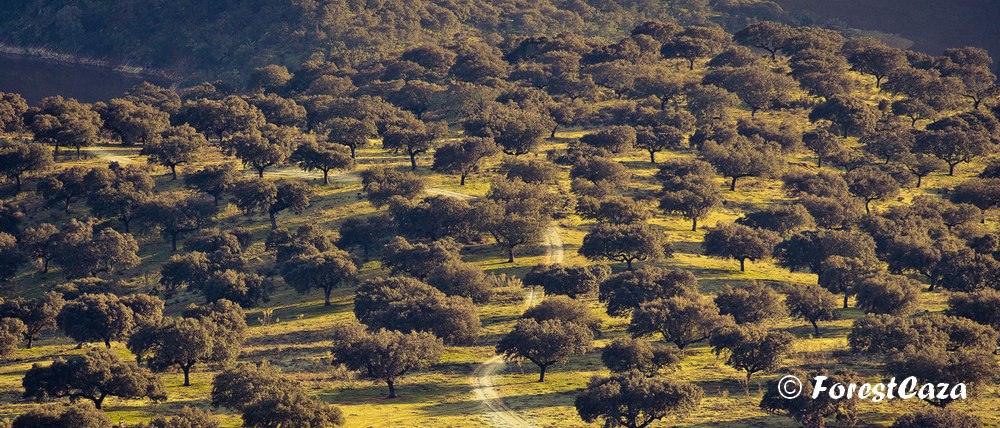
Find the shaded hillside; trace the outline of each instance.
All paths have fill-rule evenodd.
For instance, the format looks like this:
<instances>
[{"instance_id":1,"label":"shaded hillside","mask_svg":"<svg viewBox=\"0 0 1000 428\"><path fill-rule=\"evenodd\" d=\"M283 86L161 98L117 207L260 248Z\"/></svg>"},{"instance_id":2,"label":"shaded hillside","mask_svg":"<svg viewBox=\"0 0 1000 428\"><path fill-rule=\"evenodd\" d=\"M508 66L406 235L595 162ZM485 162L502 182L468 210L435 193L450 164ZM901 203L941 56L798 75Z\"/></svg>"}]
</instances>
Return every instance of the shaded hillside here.
<instances>
[{"instance_id":1,"label":"shaded hillside","mask_svg":"<svg viewBox=\"0 0 1000 428\"><path fill-rule=\"evenodd\" d=\"M957 0L953 1L897 0L868 1L863 0L778 0L780 4L790 12L814 14L817 18L838 20L851 27L899 34L913 41L915 49L937 54L950 47L965 46L974 46L988 49L994 57L1000 53L1000 25L996 24L1000 16L1000 2L989 0Z\"/></svg>"},{"instance_id":2,"label":"shaded hillside","mask_svg":"<svg viewBox=\"0 0 1000 428\"><path fill-rule=\"evenodd\" d=\"M710 15L705 2L695 1L620 0L610 1L586 0L496 1L474 0L373 0L369 1L299 0L223 0L207 2L192 0L165 1L155 0L9 0L0 12L0 33L4 42L25 46L42 46L56 50L180 72L200 71L203 77L236 78L239 72L268 63L297 64L314 52L339 52L353 61L428 41L446 41L471 35L495 42L502 36L553 34L568 32L597 36L623 33L642 20L675 17L683 23L695 23Z\"/></svg>"}]
</instances>

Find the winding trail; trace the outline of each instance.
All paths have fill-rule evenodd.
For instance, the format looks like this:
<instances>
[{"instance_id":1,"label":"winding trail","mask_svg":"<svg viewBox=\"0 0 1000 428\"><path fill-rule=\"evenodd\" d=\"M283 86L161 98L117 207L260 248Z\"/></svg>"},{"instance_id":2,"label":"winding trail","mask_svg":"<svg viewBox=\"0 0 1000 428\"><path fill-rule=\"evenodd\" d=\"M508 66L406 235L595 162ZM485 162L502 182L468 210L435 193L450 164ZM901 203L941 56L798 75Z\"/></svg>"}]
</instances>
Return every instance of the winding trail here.
<instances>
[{"instance_id":1,"label":"winding trail","mask_svg":"<svg viewBox=\"0 0 1000 428\"><path fill-rule=\"evenodd\" d=\"M508 366L501 356L495 355L475 367L471 375L470 383L474 397L485 407L485 415L493 426L511 428L530 428L534 426L507 405L496 388L496 381L499 374ZM545 253L544 258L546 264L561 264L564 260L565 249L558 224L552 224L545 229L543 236ZM102 159L128 164L134 160L106 148L95 147L87 149L87 153ZM328 178L331 183L361 183L361 171L350 171L331 175ZM475 196L438 187L427 187L426 192L432 195L440 195L465 200L475 200ZM525 309L531 308L536 301L536 287L532 287L524 294ZM287 175L301 175L301 173L286 171L280 171Z\"/></svg>"},{"instance_id":2,"label":"winding trail","mask_svg":"<svg viewBox=\"0 0 1000 428\"><path fill-rule=\"evenodd\" d=\"M529 428L534 426L508 406L496 389L496 381L499 375L507 366L507 362L500 356L495 356L476 366L472 373L471 383L474 396L488 409L487 416L493 426L511 428ZM544 237L545 245L545 263L550 264L561 264L564 259L564 246L558 225L551 225L545 231ZM535 303L536 287L531 287L525 295L525 309L530 308Z\"/></svg>"},{"instance_id":3,"label":"winding trail","mask_svg":"<svg viewBox=\"0 0 1000 428\"><path fill-rule=\"evenodd\" d=\"M496 382L500 373L507 368L507 362L498 354L475 366L471 375L470 383L474 397L485 407L485 415L491 426L509 428L530 428L534 426L506 404L496 388ZM525 297L525 310L533 305L535 296L535 287L531 287ZM552 256L548 249L546 255L547 260ZM562 250L560 246L560 254Z\"/></svg>"},{"instance_id":4,"label":"winding trail","mask_svg":"<svg viewBox=\"0 0 1000 428\"><path fill-rule=\"evenodd\" d=\"M533 426L509 407L500 396L495 386L495 381L499 372L506 368L506 362L499 356L494 356L474 368L472 375L472 384L474 397L488 409L486 415L492 426L512 428L526 428Z\"/></svg>"},{"instance_id":5,"label":"winding trail","mask_svg":"<svg viewBox=\"0 0 1000 428\"><path fill-rule=\"evenodd\" d=\"M550 225L545 231L544 237L546 246L545 261L548 264L562 264L564 260L564 256L565 250L558 225Z\"/></svg>"},{"instance_id":6,"label":"winding trail","mask_svg":"<svg viewBox=\"0 0 1000 428\"><path fill-rule=\"evenodd\" d=\"M485 415L492 426L510 428L529 428L534 426L508 406L499 393L496 387L498 376L507 366L507 362L500 356L495 355L475 367L471 375L470 383L474 397L485 407ZM563 264L565 250L558 225L554 224L546 228L544 234L545 264ZM433 195L438 195L467 200L477 199L475 196L436 187L430 187L426 191ZM531 287L525 295L525 309L530 308L535 302L535 287Z\"/></svg>"},{"instance_id":7,"label":"winding trail","mask_svg":"<svg viewBox=\"0 0 1000 428\"><path fill-rule=\"evenodd\" d=\"M484 414L493 426L511 428L530 428L534 426L507 405L496 388L496 381L499 374L508 366L501 356L493 356L475 367L471 375L470 383L474 397L485 407ZM546 264L563 264L565 249L558 224L553 224L545 229L543 237L545 253L544 258ZM362 180L359 170L330 175L328 178L331 183L358 183ZM437 187L427 187L426 192L432 195L440 195L465 200L475 200L475 196ZM536 301L536 287L533 287L525 293L525 309L530 308ZM108 151L94 150L91 152L99 157L115 160L132 160L130 159L121 159Z\"/></svg>"}]
</instances>

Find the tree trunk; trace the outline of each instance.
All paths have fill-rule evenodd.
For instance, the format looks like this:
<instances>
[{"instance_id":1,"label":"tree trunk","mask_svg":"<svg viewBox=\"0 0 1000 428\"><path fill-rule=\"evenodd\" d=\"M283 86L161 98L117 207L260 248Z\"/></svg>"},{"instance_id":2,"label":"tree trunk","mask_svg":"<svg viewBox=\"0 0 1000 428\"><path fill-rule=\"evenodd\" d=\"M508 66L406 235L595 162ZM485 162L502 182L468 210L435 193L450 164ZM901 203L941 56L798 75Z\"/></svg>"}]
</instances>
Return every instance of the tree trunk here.
<instances>
[{"instance_id":1,"label":"tree trunk","mask_svg":"<svg viewBox=\"0 0 1000 428\"><path fill-rule=\"evenodd\" d=\"M689 63L689 70L693 70L694 68L695 59L694 58L690 58L688 59Z\"/></svg>"},{"instance_id":2,"label":"tree trunk","mask_svg":"<svg viewBox=\"0 0 1000 428\"><path fill-rule=\"evenodd\" d=\"M508 263L513 263L514 261L513 246L509 246L508 248L507 246L508 258Z\"/></svg>"},{"instance_id":3,"label":"tree trunk","mask_svg":"<svg viewBox=\"0 0 1000 428\"><path fill-rule=\"evenodd\" d=\"M354 145L350 145L347 147L349 147L351 154L351 158L354 159L356 158L356 149Z\"/></svg>"},{"instance_id":4,"label":"tree trunk","mask_svg":"<svg viewBox=\"0 0 1000 428\"><path fill-rule=\"evenodd\" d=\"M650 161L652 164L656 164L655 154L656 152L652 150L649 151L650 157Z\"/></svg>"},{"instance_id":5,"label":"tree trunk","mask_svg":"<svg viewBox=\"0 0 1000 428\"><path fill-rule=\"evenodd\" d=\"M737 180L739 178L734 176L731 181L730 188L731 191L735 191Z\"/></svg>"},{"instance_id":6,"label":"tree trunk","mask_svg":"<svg viewBox=\"0 0 1000 428\"><path fill-rule=\"evenodd\" d=\"M104 343L106 347L106 348L110 349L111 348L110 339L106 338L104 339Z\"/></svg>"},{"instance_id":7,"label":"tree trunk","mask_svg":"<svg viewBox=\"0 0 1000 428\"><path fill-rule=\"evenodd\" d=\"M265 167L259 167L261 168L257 168L258 172L258 176L259 178L263 178L264 174Z\"/></svg>"},{"instance_id":8,"label":"tree trunk","mask_svg":"<svg viewBox=\"0 0 1000 428\"><path fill-rule=\"evenodd\" d=\"M172 180L173 181L175 181L177 178L176 165L171 165L170 168L171 168Z\"/></svg>"},{"instance_id":9,"label":"tree trunk","mask_svg":"<svg viewBox=\"0 0 1000 428\"><path fill-rule=\"evenodd\" d=\"M823 164L823 157L821 156L817 156L817 160L818 168L822 168Z\"/></svg>"},{"instance_id":10,"label":"tree trunk","mask_svg":"<svg viewBox=\"0 0 1000 428\"><path fill-rule=\"evenodd\" d=\"M171 243L172 249L171 248L172 253L177 251L177 247L178 233L175 233L171 234Z\"/></svg>"},{"instance_id":11,"label":"tree trunk","mask_svg":"<svg viewBox=\"0 0 1000 428\"><path fill-rule=\"evenodd\" d=\"M559 126L558 123L556 126L552 128L550 135L551 140L552 139L556 138L556 132Z\"/></svg>"},{"instance_id":12,"label":"tree trunk","mask_svg":"<svg viewBox=\"0 0 1000 428\"><path fill-rule=\"evenodd\" d=\"M14 176L16 187L15 186L16 193L14 194L18 194L21 192L22 188L21 178L20 174Z\"/></svg>"},{"instance_id":13,"label":"tree trunk","mask_svg":"<svg viewBox=\"0 0 1000 428\"><path fill-rule=\"evenodd\" d=\"M846 309L848 308L848 304L849 294L848 294L845 292L843 300L843 308Z\"/></svg>"},{"instance_id":14,"label":"tree trunk","mask_svg":"<svg viewBox=\"0 0 1000 428\"><path fill-rule=\"evenodd\" d=\"M745 272L745 259L740 258L740 270L741 272Z\"/></svg>"},{"instance_id":15,"label":"tree trunk","mask_svg":"<svg viewBox=\"0 0 1000 428\"><path fill-rule=\"evenodd\" d=\"M544 382L545 378L545 374L547 367L547 365L539 365L540 369L540 373L538 382Z\"/></svg>"},{"instance_id":16,"label":"tree trunk","mask_svg":"<svg viewBox=\"0 0 1000 428\"><path fill-rule=\"evenodd\" d=\"M949 171L948 175L950 176L954 176L954 172L956 167L958 163L949 163Z\"/></svg>"},{"instance_id":17,"label":"tree trunk","mask_svg":"<svg viewBox=\"0 0 1000 428\"><path fill-rule=\"evenodd\" d=\"M697 221L697 217L696 217L692 219L692 231L697 231L697 227L698 223Z\"/></svg>"},{"instance_id":18,"label":"tree trunk","mask_svg":"<svg viewBox=\"0 0 1000 428\"><path fill-rule=\"evenodd\" d=\"M627 265L627 269L630 271L633 270L632 261L633 263L632 259L626 259L625 261Z\"/></svg>"},{"instance_id":19,"label":"tree trunk","mask_svg":"<svg viewBox=\"0 0 1000 428\"><path fill-rule=\"evenodd\" d=\"M814 328L815 336L819 336L819 330L817 322L814 320L810 322Z\"/></svg>"},{"instance_id":20,"label":"tree trunk","mask_svg":"<svg viewBox=\"0 0 1000 428\"><path fill-rule=\"evenodd\" d=\"M922 175L918 175L917 177L916 188L920 188L922 183Z\"/></svg>"},{"instance_id":21,"label":"tree trunk","mask_svg":"<svg viewBox=\"0 0 1000 428\"><path fill-rule=\"evenodd\" d=\"M332 287L327 287L325 288L324 289L324 306L330 306L330 296L332 291Z\"/></svg>"},{"instance_id":22,"label":"tree trunk","mask_svg":"<svg viewBox=\"0 0 1000 428\"><path fill-rule=\"evenodd\" d=\"M870 205L871 199L866 199L865 207L866 211L866 214L871 214Z\"/></svg>"},{"instance_id":23,"label":"tree trunk","mask_svg":"<svg viewBox=\"0 0 1000 428\"><path fill-rule=\"evenodd\" d=\"M329 170L323 170L323 183L324 185L328 185L329 184L328 175Z\"/></svg>"},{"instance_id":24,"label":"tree trunk","mask_svg":"<svg viewBox=\"0 0 1000 428\"><path fill-rule=\"evenodd\" d=\"M277 229L276 218L276 214L272 212L269 212L269 217L272 228L273 229Z\"/></svg>"},{"instance_id":25,"label":"tree trunk","mask_svg":"<svg viewBox=\"0 0 1000 428\"><path fill-rule=\"evenodd\" d=\"M881 89L881 86L880 86L883 76L877 75L875 76L876 80L876 87L877 89Z\"/></svg>"},{"instance_id":26,"label":"tree trunk","mask_svg":"<svg viewBox=\"0 0 1000 428\"><path fill-rule=\"evenodd\" d=\"M106 394L102 394L98 397L99 398L93 399L95 406L95 408L99 410L102 409L103 400L106 398Z\"/></svg>"},{"instance_id":27,"label":"tree trunk","mask_svg":"<svg viewBox=\"0 0 1000 428\"><path fill-rule=\"evenodd\" d=\"M76 151L77 159L81 159L82 154L81 153L81 146L77 146L76 149Z\"/></svg>"},{"instance_id":28,"label":"tree trunk","mask_svg":"<svg viewBox=\"0 0 1000 428\"><path fill-rule=\"evenodd\" d=\"M386 381L389 391L388 399L389 398L397 398L397 396L395 390L394 381L392 380L388 380Z\"/></svg>"},{"instance_id":29,"label":"tree trunk","mask_svg":"<svg viewBox=\"0 0 1000 428\"><path fill-rule=\"evenodd\" d=\"M465 186L467 173L462 173L460 176L460 186Z\"/></svg>"},{"instance_id":30,"label":"tree trunk","mask_svg":"<svg viewBox=\"0 0 1000 428\"><path fill-rule=\"evenodd\" d=\"M33 336L29 335L26 335L26 339L27 343L26 348L31 350L33 341Z\"/></svg>"},{"instance_id":31,"label":"tree trunk","mask_svg":"<svg viewBox=\"0 0 1000 428\"><path fill-rule=\"evenodd\" d=\"M189 374L191 366L189 365L183 365L182 368L184 376L184 381L183 386L190 386Z\"/></svg>"},{"instance_id":32,"label":"tree trunk","mask_svg":"<svg viewBox=\"0 0 1000 428\"><path fill-rule=\"evenodd\" d=\"M416 154L414 153L409 153L409 157L411 165L411 171L415 171L417 169L417 165L415 159Z\"/></svg>"}]
</instances>

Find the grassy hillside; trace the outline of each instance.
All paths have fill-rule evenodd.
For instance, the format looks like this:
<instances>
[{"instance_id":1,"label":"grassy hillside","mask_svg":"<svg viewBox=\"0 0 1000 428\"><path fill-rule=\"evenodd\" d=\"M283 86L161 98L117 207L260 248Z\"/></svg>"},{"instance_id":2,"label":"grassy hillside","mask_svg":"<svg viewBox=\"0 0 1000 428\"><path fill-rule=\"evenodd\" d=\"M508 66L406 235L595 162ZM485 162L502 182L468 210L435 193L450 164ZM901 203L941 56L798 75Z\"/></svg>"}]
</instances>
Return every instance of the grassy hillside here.
<instances>
[{"instance_id":1,"label":"grassy hillside","mask_svg":"<svg viewBox=\"0 0 1000 428\"><path fill-rule=\"evenodd\" d=\"M252 332L240 360L268 360L306 384L312 393L343 408L349 426L480 426L490 422L487 409L472 395L471 376L475 366L493 355L493 345L525 307L524 289L499 289L494 301L480 309L484 328L480 341L472 346L449 347L443 360L432 368L403 378L398 399L386 400L384 386L353 377L328 365L328 328L352 316L352 290L337 290L333 306L323 307L320 293L301 295L283 288L264 306L274 313L270 324L261 325L262 309L250 310L246 316ZM704 343L689 348L679 369L670 376L702 386L707 396L697 412L681 420L667 420L663 426L794 426L788 418L765 414L756 408L764 381L781 374L754 377L747 397L737 380L742 376L715 357ZM577 416L572 401L591 375L607 373L595 351L555 367L545 383L538 383L534 365L510 365L496 382L500 394L512 409L535 426L586 426ZM815 282L815 275L789 272L769 262L753 262L743 274L736 262L705 257L699 245L705 229L691 233L688 221L674 216L657 215L652 222L676 248L676 257L661 264L691 270L699 280L701 291L711 294L726 285L750 279L762 280L779 288ZM290 228L313 223L333 230L344 218L373 211L371 205L357 197L361 185L335 179L330 186L319 186L319 176L288 167L267 174L270 178L297 177L309 179L319 194L312 207L302 215L280 215L278 224ZM846 348L846 336L854 319L864 315L855 309L839 309L837 321L822 324L823 336L813 337L810 325L790 320L774 326L796 334L795 353L784 362L787 367L837 367ZM182 387L180 372L164 375L169 400L163 403L109 399L105 409L113 421L140 422L187 405L207 407L213 370L195 369L191 387ZM0 365L0 396L6 404L0 416L15 416L32 405L19 399L21 378L32 363L48 361L56 356L82 352L67 339L47 337L30 350L19 350L13 360ZM742 213L786 198L777 180L749 179L736 193L726 193L726 208L704 221L705 226L738 218ZM490 273L523 274L527 267L545 261L541 241L528 249L513 265L505 262L503 252L489 243L465 248L464 259L477 263ZM169 245L155 235L141 236L143 264L121 274L137 291L149 289L156 281L159 264L169 257ZM144 163L136 149L107 146L88 149L89 160L62 162L59 167L79 165L98 166L109 162ZM586 231L594 224L573 216L558 222L568 264L588 263L575 253ZM898 415L925 406L914 402L862 404L863 424L887 424ZM45 275L29 269L4 291L6 296L31 295L60 280L58 270ZM457 186L457 177L431 173L422 168L418 172L430 179L433 187L482 196L491 173L472 178L466 187ZM265 218L245 218L231 207L218 218L218 227L248 226L257 231L254 251L263 252L262 241L268 232ZM907 189L897 201L879 204L879 210L921 194L935 195L978 168L968 167L960 177L931 176L925 189ZM994 389L973 401L953 405L995 423L1000 401ZM639 177L636 187L655 187L650 175L656 170L640 152L619 158ZM597 347L623 334L627 319L609 318L594 297L585 299L605 323L605 333L596 343ZM406 168L406 159L372 148L360 152L360 165L388 164ZM945 295L936 292L922 294L921 312L942 310ZM200 298L190 294L168 301L168 312L175 313ZM581 135L582 131L558 133L550 148L556 148ZM363 279L387 274L375 261L364 266ZM875 366L849 366L872 379L880 379ZM54 221L65 214L49 211L29 222ZM157 178L159 190L177 186L165 175ZM225 426L239 426L239 415L224 413ZM691 152L670 152L663 157L692 157ZM127 356L121 344L114 348ZM427 166L428 156L418 160ZM810 162L805 155L796 161Z\"/></svg>"},{"instance_id":2,"label":"grassy hillside","mask_svg":"<svg viewBox=\"0 0 1000 428\"><path fill-rule=\"evenodd\" d=\"M51 2L22 0L15 9L35 13L29 26L19 12L0 15L0 28L19 28L9 36L20 41L39 40L93 54L163 60L158 66L211 67L234 78L247 67L270 63L297 64L317 48L325 52L293 71L276 66L261 70L251 95L223 84L204 84L179 92L147 86L119 100L90 106L57 98L11 118L5 137L31 148L62 144L62 153L48 169L25 174L23 192L4 181L0 208L17 205L24 213L13 233L44 223L60 225L95 214L81 196L66 209L43 196L53 174L78 166L103 168L113 163L149 168L157 194L182 189L185 176L222 162L264 162L263 180L302 180L314 194L302 212L280 211L275 223L290 231L308 225L335 232L345 220L391 210L368 201L358 172L380 167L413 172L427 183L419 198L436 195L472 200L482 198L506 179L500 168L524 140L537 144L519 158L572 158L551 164L558 171L539 193L560 195L554 218L531 242L517 248L513 262L482 224L490 207L469 211L470 233L461 240L460 259L496 276L521 277L539 264L578 266L609 262L580 255L586 235L601 225L575 203L593 195L571 176L571 168L604 157L628 172L607 183L607 195L628 197L651 213L648 229L672 246L672 257L638 261L636 265L683 269L695 275L698 292L712 298L728 287L754 280L780 293L818 282L817 274L785 268L769 255L749 262L706 256L705 237L713 228L774 205L806 205L804 193L789 190L790 175L843 177L858 168L877 171L893 188L892 197L873 199L868 216L859 189L846 189L832 197L847 213L842 224L802 226L820 233L846 229L866 239L870 228L911 236L876 222L923 196L941 200L995 162L1000 132L994 93L972 115L961 77L989 77L976 50L938 59L897 51L868 40L850 41L842 54L834 31L778 27L775 33L804 45L830 47L769 55L732 44L733 36L718 28L652 24L614 44L571 36L507 41L504 52L474 43L455 53L446 42L399 53L401 45L476 36L497 45L502 34L548 35L573 28L590 35L623 34L636 20L692 10L702 2L485 2L219 2L206 6L196 2ZM252 244L239 250L247 269L276 279L270 299L245 309L249 334L238 361L267 361L300 382L311 396L342 409L349 427L599 426L582 422L573 403L592 377L610 374L601 359L601 347L627 334L628 317L613 317L594 293L578 297L603 324L591 350L550 368L544 383L531 362L498 364L495 345L515 326L525 309L550 297L511 281L497 287L491 300L477 306L483 329L474 341L448 345L440 361L400 377L397 398L387 399L387 387L332 363L333 329L354 319L355 286L335 290L328 306L317 289L301 295L283 281L276 250L265 245L273 230L267 215L242 213L231 185L208 226L252 231ZM881 358L852 352L846 339L855 321L866 316L853 299L816 333L809 323L781 316L760 328L793 336L792 349L775 369L745 377L702 340L682 349L679 365L661 376L699 386L705 397L690 414L668 417L652 426L797 426L792 419L760 410L766 383L792 370L849 369L872 383L890 377ZM733 191L726 173L682 178L719 192L722 202L692 230L692 221L657 207L666 178L656 176L665 160L710 159L731 146L746 148L729 163L775 163L773 171L741 177ZM227 428L241 425L240 413L210 406L213 379L224 367L199 363L187 387L179 370L163 372L167 401L106 399L103 412L130 427L189 405L212 411ZM118 294L156 294L166 301L165 315L176 316L209 297L191 286L173 296L162 291L160 270L175 252L157 229L136 221L130 232L138 242L138 265L110 273L98 272ZM56 331L0 361L0 417L17 417L36 405L23 397L22 379L31 367L104 344L78 343ZM941 167L916 188L903 164L905 155L924 150L913 142L928 135L982 140L981 151L948 176ZM459 176L431 168L436 150L476 133L497 149L461 186ZM932 230L981 259L1000 257L998 250L973 240L996 237L1000 219L994 205L982 218L965 216L960 226L946 227L941 214ZM676 140L651 161L648 153L630 146L615 153L582 146L586 135L614 127L656 131ZM291 151L314 145L347 158L345 143L361 141L354 172L333 172L327 185L318 171L305 172L287 160ZM0 298L35 297L68 282L61 262L46 273L26 262L0 290ZM928 280L909 267L891 273L920 289L917 310L900 314L901 319L945 312L953 283L928 292ZM179 180L140 152L162 140L205 144L191 161L178 166ZM858 403L859 426L888 426L900 416L931 406L918 400ZM974 415L990 426L1000 426L1000 389L986 378L974 397L948 406ZM803 132L832 129L842 159L822 163L802 145ZM910 137L895 160L874 157L873 141L899 129ZM358 282L393 275L377 257L359 264ZM926 108L914 125L892 103L905 99ZM896 67L880 90L871 70L887 62ZM888 255L880 247L866 263L885 271ZM124 359L135 357L117 340L111 348ZM405 144L434 146L407 157ZM979 352L995 365L991 339ZM119 219L105 215L100 225L120 229ZM673 348L659 333L642 338ZM248 167L239 172L241 179L256 177L258 171ZM138 39L128 38L141 26L152 29ZM609 263L615 274L626 270L625 263ZM399 217L379 231L390 236ZM820 79L831 87L803 89ZM85 37L72 43L62 30ZM530 211L549 222L548 210ZM702 79L714 72L718 87ZM927 123L947 128L936 134Z\"/></svg>"}]
</instances>

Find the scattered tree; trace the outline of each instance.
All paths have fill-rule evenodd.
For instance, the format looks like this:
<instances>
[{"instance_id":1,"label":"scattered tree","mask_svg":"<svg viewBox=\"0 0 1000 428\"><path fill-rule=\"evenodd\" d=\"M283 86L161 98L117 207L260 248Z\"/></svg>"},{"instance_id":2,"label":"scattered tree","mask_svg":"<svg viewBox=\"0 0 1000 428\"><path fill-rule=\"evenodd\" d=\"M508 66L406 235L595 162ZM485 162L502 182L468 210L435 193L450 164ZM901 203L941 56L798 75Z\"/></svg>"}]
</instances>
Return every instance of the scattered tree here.
<instances>
[{"instance_id":1,"label":"scattered tree","mask_svg":"<svg viewBox=\"0 0 1000 428\"><path fill-rule=\"evenodd\" d=\"M164 132L162 138L155 139L147 143L143 148L141 154L149 156L149 162L170 168L173 180L177 179L176 169L178 165L193 161L200 150L208 144L204 136L188 125L177 126Z\"/></svg>"},{"instance_id":2,"label":"scattered tree","mask_svg":"<svg viewBox=\"0 0 1000 428\"><path fill-rule=\"evenodd\" d=\"M284 263L281 268L282 275L287 283L301 293L305 293L314 288L320 288L324 294L324 305L329 307L331 293L333 289L352 283L357 275L357 268L347 251L332 249L325 252L300 255Z\"/></svg>"},{"instance_id":3,"label":"scattered tree","mask_svg":"<svg viewBox=\"0 0 1000 428\"><path fill-rule=\"evenodd\" d=\"M613 373L626 373L635 369L648 377L655 377L664 369L676 365L680 360L679 352L665 346L655 345L643 340L631 338L617 338L603 348L601 354L601 359L605 366Z\"/></svg>"},{"instance_id":4,"label":"scattered tree","mask_svg":"<svg viewBox=\"0 0 1000 428\"><path fill-rule=\"evenodd\" d=\"M322 144L312 140L308 140L300 145L291 153L289 160L294 163L307 172L318 170L323 172L323 185L330 183L328 178L330 170L350 170L354 168L355 164L353 158L349 155L347 147L339 144L332 143Z\"/></svg>"},{"instance_id":5,"label":"scattered tree","mask_svg":"<svg viewBox=\"0 0 1000 428\"><path fill-rule=\"evenodd\" d=\"M780 297L777 292L757 281L751 281L736 287L728 286L719 292L714 300L721 315L731 315L737 324L758 324L783 318L787 315L780 302Z\"/></svg>"},{"instance_id":6,"label":"scattered tree","mask_svg":"<svg viewBox=\"0 0 1000 428\"><path fill-rule=\"evenodd\" d=\"M518 321L513 330L503 337L497 345L497 353L503 355L505 359L512 361L526 359L537 365L540 369L539 382L544 382L546 369L553 364L566 361L571 355L585 353L590 349L594 334L585 326L575 323L569 323L556 319L539 322L531 318L526 318Z\"/></svg>"},{"instance_id":7,"label":"scattered tree","mask_svg":"<svg viewBox=\"0 0 1000 428\"><path fill-rule=\"evenodd\" d=\"M589 382L587 388L575 399L575 406L582 419L586 422L593 422L603 418L606 426L618 426L632 428L642 428L668 416L682 416L694 410L699 406L704 393L701 388L691 384L679 382L663 377L647 377L639 371L635 370L623 373L616 373L608 377L595 377Z\"/></svg>"},{"instance_id":8,"label":"scattered tree","mask_svg":"<svg viewBox=\"0 0 1000 428\"><path fill-rule=\"evenodd\" d=\"M829 291L815 284L811 284L803 287L792 287L787 294L785 302L789 312L792 317L802 319L811 323L814 328L815 335L819 335L818 321L829 321L836 318L835 310L838 302L835 295Z\"/></svg>"},{"instance_id":9,"label":"scattered tree","mask_svg":"<svg viewBox=\"0 0 1000 428\"><path fill-rule=\"evenodd\" d=\"M396 398L396 383L399 377L409 372L429 367L439 361L444 351L443 342L432 334L424 332L414 332L406 333L382 329L375 332L367 332L361 324L349 323L335 327L333 338L333 356L335 364L343 364L351 370L358 370L372 379L385 382L389 391L388 398Z\"/></svg>"},{"instance_id":10,"label":"scattered tree","mask_svg":"<svg viewBox=\"0 0 1000 428\"><path fill-rule=\"evenodd\" d=\"M61 295L55 292L48 292L40 296L32 299L18 298L5 301L0 304L0 318L12 318L21 321L25 326L23 338L26 342L26 347L30 349L34 341L41 333L52 330L56 327L56 318L65 303Z\"/></svg>"},{"instance_id":11,"label":"scattered tree","mask_svg":"<svg viewBox=\"0 0 1000 428\"><path fill-rule=\"evenodd\" d=\"M468 175L479 170L480 164L484 159L494 155L499 152L495 142L487 138L470 137L454 143L449 143L435 150L433 167L435 171L460 174L460 185L464 185Z\"/></svg>"},{"instance_id":12,"label":"scattered tree","mask_svg":"<svg viewBox=\"0 0 1000 428\"><path fill-rule=\"evenodd\" d=\"M711 301L697 294L686 295L656 299L642 304L635 310L628 328L629 332L634 336L641 336L660 332L663 336L664 340L673 343L680 349L684 349L687 345L708 339L714 330L732 322L730 318L720 315L718 307Z\"/></svg>"},{"instance_id":13,"label":"scattered tree","mask_svg":"<svg viewBox=\"0 0 1000 428\"><path fill-rule=\"evenodd\" d=\"M745 263L747 259L754 261L769 257L773 252L775 245L780 241L780 236L776 233L769 230L757 229L735 223L718 225L706 233L702 245L707 256L740 260L740 272L745 272Z\"/></svg>"},{"instance_id":14,"label":"scattered tree","mask_svg":"<svg viewBox=\"0 0 1000 428\"><path fill-rule=\"evenodd\" d=\"M154 401L162 401L167 398L162 382L146 369L140 367L133 361L122 361L113 351L97 348L93 348L84 354L58 358L46 367L36 363L28 370L23 379L24 397L40 400L50 397L62 398L67 397L74 401L82 398L91 400L97 409L101 409L105 398L109 396L131 399L149 398Z\"/></svg>"},{"instance_id":15,"label":"scattered tree","mask_svg":"<svg viewBox=\"0 0 1000 428\"><path fill-rule=\"evenodd\" d=\"M626 263L628 269L632 270L634 261L657 260L672 257L673 251L671 245L663 239L662 235L653 230L646 224L640 224L612 225L601 224L594 228L584 237L583 242L579 250L580 254L591 260L603 259Z\"/></svg>"}]
</instances>

